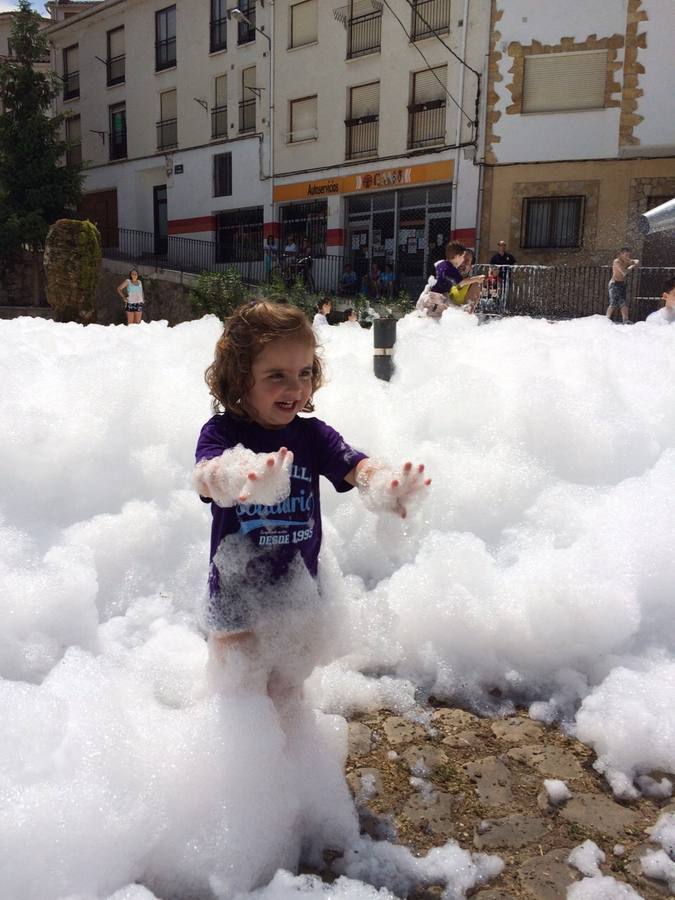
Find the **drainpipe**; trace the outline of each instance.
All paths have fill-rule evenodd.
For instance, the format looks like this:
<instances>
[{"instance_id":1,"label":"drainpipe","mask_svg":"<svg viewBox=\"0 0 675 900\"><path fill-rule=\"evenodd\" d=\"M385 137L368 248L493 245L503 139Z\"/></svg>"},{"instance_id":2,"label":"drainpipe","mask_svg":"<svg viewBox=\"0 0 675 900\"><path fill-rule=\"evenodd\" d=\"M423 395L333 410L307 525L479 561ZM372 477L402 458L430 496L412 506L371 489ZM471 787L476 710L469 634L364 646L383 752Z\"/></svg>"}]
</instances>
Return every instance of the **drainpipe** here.
<instances>
[{"instance_id":1,"label":"drainpipe","mask_svg":"<svg viewBox=\"0 0 675 900\"><path fill-rule=\"evenodd\" d=\"M450 239L454 234L457 222L457 191L459 179L459 168L461 151L460 146L461 142L462 112L458 107L456 125L456 139L455 162L453 172L451 216L451 230ZM463 25L462 50L460 55L462 60L466 60L466 55L468 24L469 0L464 0ZM459 107L463 106L464 98L465 73L466 69L465 65L460 65L459 98Z\"/></svg>"},{"instance_id":2,"label":"drainpipe","mask_svg":"<svg viewBox=\"0 0 675 900\"><path fill-rule=\"evenodd\" d=\"M481 103L482 108L479 112L479 121L483 121L484 125L481 133L480 146L475 147L478 158L476 161L479 167L479 176L476 215L476 247L475 245L476 260L478 263L481 241L481 223L484 198L485 158L486 135L487 127L486 117L487 113L487 95L488 77L489 73L488 69L490 56L488 52L485 56L483 75L481 80L484 87Z\"/></svg>"}]
</instances>

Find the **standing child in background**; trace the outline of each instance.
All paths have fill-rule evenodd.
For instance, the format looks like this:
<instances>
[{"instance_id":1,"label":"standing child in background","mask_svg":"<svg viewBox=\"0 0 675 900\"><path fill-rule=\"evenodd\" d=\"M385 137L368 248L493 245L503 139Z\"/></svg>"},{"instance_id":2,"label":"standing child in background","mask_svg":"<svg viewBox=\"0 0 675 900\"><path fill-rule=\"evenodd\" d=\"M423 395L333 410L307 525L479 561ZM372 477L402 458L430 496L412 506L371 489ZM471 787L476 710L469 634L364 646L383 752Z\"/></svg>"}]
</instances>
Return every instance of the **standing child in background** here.
<instances>
[{"instance_id":1,"label":"standing child in background","mask_svg":"<svg viewBox=\"0 0 675 900\"><path fill-rule=\"evenodd\" d=\"M117 291L120 296L125 303L128 324L139 324L142 319L144 300L143 286L136 269L132 269L129 274L129 277L118 286Z\"/></svg>"},{"instance_id":2,"label":"standing child in background","mask_svg":"<svg viewBox=\"0 0 675 900\"><path fill-rule=\"evenodd\" d=\"M324 298L317 304L317 311L314 316L312 324L312 327L316 329L321 329L329 326L328 316L331 312L332 308L332 301L328 298Z\"/></svg>"},{"instance_id":3,"label":"standing child in background","mask_svg":"<svg viewBox=\"0 0 675 900\"><path fill-rule=\"evenodd\" d=\"M210 671L216 682L233 675L264 688L283 712L290 694L299 692L301 684L291 684L278 667L279 661L266 657L262 634L274 635L268 624L294 603L316 576L322 531L318 476L325 475L339 493L357 486L370 509L406 516L409 502L426 492L431 480L424 478L424 466L408 462L396 471L349 446L333 428L314 417L300 418L298 414L313 412L312 397L323 381L314 331L299 308L257 300L238 308L226 322L206 377L217 413L202 429L196 451L195 485L204 502L211 502L212 520L207 621ZM302 629L311 637L311 628L303 621Z\"/></svg>"},{"instance_id":4,"label":"standing child in background","mask_svg":"<svg viewBox=\"0 0 675 900\"><path fill-rule=\"evenodd\" d=\"M626 292L626 273L639 264L639 260L630 258L631 249L627 247L622 247L613 262L612 267L612 275L608 286L609 304L605 315L611 320L615 309L620 308L623 324L629 324Z\"/></svg>"}]
</instances>

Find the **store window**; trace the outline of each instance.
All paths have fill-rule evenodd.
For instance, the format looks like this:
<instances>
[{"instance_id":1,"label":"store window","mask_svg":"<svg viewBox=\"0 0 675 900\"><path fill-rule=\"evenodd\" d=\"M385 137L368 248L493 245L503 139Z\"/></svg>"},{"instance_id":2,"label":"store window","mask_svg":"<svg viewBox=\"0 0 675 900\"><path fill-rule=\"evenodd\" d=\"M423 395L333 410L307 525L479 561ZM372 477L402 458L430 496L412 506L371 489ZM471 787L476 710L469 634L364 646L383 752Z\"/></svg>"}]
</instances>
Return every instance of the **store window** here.
<instances>
[{"instance_id":1,"label":"store window","mask_svg":"<svg viewBox=\"0 0 675 900\"><path fill-rule=\"evenodd\" d=\"M225 211L217 214L217 262L253 261L263 259L263 206Z\"/></svg>"},{"instance_id":2,"label":"store window","mask_svg":"<svg viewBox=\"0 0 675 900\"><path fill-rule=\"evenodd\" d=\"M327 200L318 200L306 203L296 203L281 207L281 236L282 248L287 245L292 237L299 248L304 240L308 240L311 256L316 257L326 256Z\"/></svg>"}]
</instances>

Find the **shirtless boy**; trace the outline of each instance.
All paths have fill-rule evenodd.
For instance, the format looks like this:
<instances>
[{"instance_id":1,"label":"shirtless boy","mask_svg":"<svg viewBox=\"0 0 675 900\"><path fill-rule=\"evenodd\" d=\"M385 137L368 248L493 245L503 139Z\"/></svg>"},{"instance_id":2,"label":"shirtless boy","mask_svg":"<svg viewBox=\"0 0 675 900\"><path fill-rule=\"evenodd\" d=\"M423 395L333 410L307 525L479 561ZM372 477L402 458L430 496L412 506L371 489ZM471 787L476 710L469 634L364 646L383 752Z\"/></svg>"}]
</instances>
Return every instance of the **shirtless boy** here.
<instances>
[{"instance_id":1,"label":"shirtless boy","mask_svg":"<svg viewBox=\"0 0 675 900\"><path fill-rule=\"evenodd\" d=\"M609 304L606 315L611 321L615 309L620 308L623 324L629 323L628 308L626 296L626 285L625 281L627 272L639 264L639 260L630 258L631 248L624 247L619 250L617 257L613 260L612 269L612 276L608 285L609 299Z\"/></svg>"}]
</instances>

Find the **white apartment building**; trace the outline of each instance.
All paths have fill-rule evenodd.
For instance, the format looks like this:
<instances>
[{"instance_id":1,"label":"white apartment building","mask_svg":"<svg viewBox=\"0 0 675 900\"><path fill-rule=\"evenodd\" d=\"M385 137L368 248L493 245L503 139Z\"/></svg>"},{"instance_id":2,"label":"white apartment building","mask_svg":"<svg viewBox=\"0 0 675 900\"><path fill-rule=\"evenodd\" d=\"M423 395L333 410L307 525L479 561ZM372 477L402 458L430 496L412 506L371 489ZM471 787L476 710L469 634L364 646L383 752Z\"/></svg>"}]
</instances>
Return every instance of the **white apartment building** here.
<instances>
[{"instance_id":1,"label":"white apartment building","mask_svg":"<svg viewBox=\"0 0 675 900\"><path fill-rule=\"evenodd\" d=\"M74 153L87 162L83 211L112 235L120 228L147 233L160 245L170 234L218 241L217 260L262 258L262 240L271 234L282 250L288 240L308 241L314 257L343 254L363 273L371 263L391 264L403 281L424 279L451 234L473 244L476 232L481 142L479 82L487 63L490 28L490 0L350 0L346 4L319 0L239 0L135 0L102 0L79 12L80 4L64 4L71 16L49 26L55 68L65 87L58 108L69 111L66 129Z\"/></svg>"},{"instance_id":2,"label":"white apartment building","mask_svg":"<svg viewBox=\"0 0 675 900\"><path fill-rule=\"evenodd\" d=\"M675 196L675 129L672 118L675 89L675 61L672 44L675 27L675 3L658 0L604 0L593 4L583 0L569 0L563 5L537 0L493 0L485 155L486 170L481 240L488 256L503 238L519 263L607 264L622 244L631 244L644 265L671 265L675 254L675 240L669 235L653 235L643 242L637 227L639 214Z\"/></svg>"},{"instance_id":3,"label":"white apartment building","mask_svg":"<svg viewBox=\"0 0 675 900\"><path fill-rule=\"evenodd\" d=\"M262 231L263 221L271 219L270 141L263 135L269 119L269 94L257 85L269 83L269 46L260 33L268 28L270 7L241 0L252 26L229 18L224 0L105 0L48 28L53 50L53 66L64 82L58 110L67 111L66 136L73 144L70 152L86 162L85 196L81 210L100 225L105 242L116 239L118 229L146 233L161 247L169 234L211 240L219 233L224 249L236 257L247 237L242 222ZM138 243L140 235L122 234L120 239Z\"/></svg>"}]
</instances>

